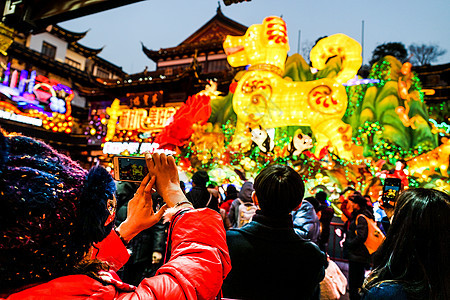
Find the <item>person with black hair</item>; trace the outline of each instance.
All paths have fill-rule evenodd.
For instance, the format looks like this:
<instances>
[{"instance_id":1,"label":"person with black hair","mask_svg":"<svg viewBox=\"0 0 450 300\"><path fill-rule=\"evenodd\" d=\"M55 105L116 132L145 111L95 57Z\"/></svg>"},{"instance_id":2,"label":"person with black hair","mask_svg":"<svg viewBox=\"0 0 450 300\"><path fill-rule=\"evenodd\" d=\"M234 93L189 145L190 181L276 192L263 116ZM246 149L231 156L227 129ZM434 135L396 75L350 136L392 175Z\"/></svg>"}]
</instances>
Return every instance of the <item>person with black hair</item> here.
<instances>
[{"instance_id":1,"label":"person with black hair","mask_svg":"<svg viewBox=\"0 0 450 300\"><path fill-rule=\"evenodd\" d=\"M192 189L186 193L186 198L193 204L194 208L202 208L207 207L212 209L219 212L218 203L218 198L213 196L208 190L206 186L209 180L209 176L207 172L203 170L199 170L193 174L192 179Z\"/></svg>"},{"instance_id":2,"label":"person with black hair","mask_svg":"<svg viewBox=\"0 0 450 300\"><path fill-rule=\"evenodd\" d=\"M219 211L219 205L222 201L222 197L219 191L219 187L218 187L217 183L210 181L207 187L208 192L211 194L212 198L207 203L207 207L217 211Z\"/></svg>"},{"instance_id":3,"label":"person with black hair","mask_svg":"<svg viewBox=\"0 0 450 300\"><path fill-rule=\"evenodd\" d=\"M238 192L235 186L231 184L229 184L225 192L225 198L223 202L221 203L220 208L225 210L226 215L228 215L232 203L237 197L238 199Z\"/></svg>"},{"instance_id":4,"label":"person with black hair","mask_svg":"<svg viewBox=\"0 0 450 300\"><path fill-rule=\"evenodd\" d=\"M226 191L225 192L225 198L223 202L219 205L219 213L221 214L223 221L225 229L227 230L232 227L232 224L230 220L228 215L232 204L234 200L238 198L238 192L235 186L231 184L229 184Z\"/></svg>"},{"instance_id":5,"label":"person with black hair","mask_svg":"<svg viewBox=\"0 0 450 300\"><path fill-rule=\"evenodd\" d=\"M367 200L358 192L354 192L348 199L348 203L347 207L352 216L348 219L349 225L346 236L345 243L348 249L349 263L349 276L348 280L350 300L361 299L359 292L364 280L366 270L370 269L371 260L371 256L364 243L367 239L369 230L367 221L365 217L374 220L373 212L367 207Z\"/></svg>"},{"instance_id":6,"label":"person with black hair","mask_svg":"<svg viewBox=\"0 0 450 300\"><path fill-rule=\"evenodd\" d=\"M301 176L293 169L287 166L274 164L267 167L260 172L255 179L254 186L253 201L261 207L254 216L252 221L239 229L231 229L227 231L227 241L233 267L223 284L224 297L240 299L314 299L318 297L319 285L325 275L325 269L328 263L325 255L316 245L299 237L294 230L291 212L301 205L305 189Z\"/></svg>"},{"instance_id":7,"label":"person with black hair","mask_svg":"<svg viewBox=\"0 0 450 300\"><path fill-rule=\"evenodd\" d=\"M128 205L127 219L113 230L116 210L115 184L110 174L103 167L95 167L88 172L68 157L59 153L43 142L32 138L0 132L0 202L2 206L0 213L0 299L111 299L212 299L219 294L223 280L231 268L222 221L218 214L208 209L194 209L181 191L175 159L161 154L145 155L149 173L142 182ZM137 287L121 281L115 272L125 263L129 256L125 245L140 232L152 226L160 220L165 210L170 222L169 245L165 263L153 277L144 279ZM151 194L154 185L167 204L156 213L153 208Z\"/></svg>"},{"instance_id":8,"label":"person with black hair","mask_svg":"<svg viewBox=\"0 0 450 300\"><path fill-rule=\"evenodd\" d=\"M407 190L401 193L397 200L391 225L385 240L374 256L373 270L363 285L364 300L381 299L391 300L440 299L450 299L450 267L449 258L450 232L449 228L450 212L450 195L434 189L417 188Z\"/></svg>"}]
</instances>

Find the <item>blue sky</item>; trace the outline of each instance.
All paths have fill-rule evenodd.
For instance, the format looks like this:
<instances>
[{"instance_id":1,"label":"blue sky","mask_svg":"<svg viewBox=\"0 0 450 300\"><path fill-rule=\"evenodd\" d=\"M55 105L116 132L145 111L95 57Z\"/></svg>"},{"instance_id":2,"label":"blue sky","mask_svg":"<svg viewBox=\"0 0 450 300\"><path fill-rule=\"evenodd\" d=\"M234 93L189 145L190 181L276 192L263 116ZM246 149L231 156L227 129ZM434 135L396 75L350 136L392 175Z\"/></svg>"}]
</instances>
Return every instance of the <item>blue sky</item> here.
<instances>
[{"instance_id":1,"label":"blue sky","mask_svg":"<svg viewBox=\"0 0 450 300\"><path fill-rule=\"evenodd\" d=\"M407 47L411 44L436 44L448 52L433 64L450 63L450 0L380 0L374 1L358 0L308 0L255 0L227 6L220 0L222 11L226 16L246 26L262 22L265 17L273 15L283 17L287 24L291 54L297 53L300 30L300 50L310 45L319 37L336 33L343 33L361 42L362 23L364 19L364 63L369 62L375 46L387 42L402 42ZM147 0L58 24L66 29L78 32L89 30L88 35L79 42L84 45L93 48L104 47L101 57L121 67L128 73L135 73L143 71L147 65L150 71L155 69L155 64L141 51L141 41L148 48L154 50L176 46L213 17L218 6L218 2L213 0Z\"/></svg>"}]
</instances>

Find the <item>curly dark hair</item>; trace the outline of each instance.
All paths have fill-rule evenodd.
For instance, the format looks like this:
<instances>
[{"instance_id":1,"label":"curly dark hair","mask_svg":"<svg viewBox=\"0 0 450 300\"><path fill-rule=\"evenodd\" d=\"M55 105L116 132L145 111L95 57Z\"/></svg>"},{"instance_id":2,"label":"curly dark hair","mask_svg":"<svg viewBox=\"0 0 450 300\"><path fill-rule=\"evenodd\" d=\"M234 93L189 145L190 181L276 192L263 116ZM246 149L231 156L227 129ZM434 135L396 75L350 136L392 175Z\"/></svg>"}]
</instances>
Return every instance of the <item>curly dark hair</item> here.
<instances>
[{"instance_id":1,"label":"curly dark hair","mask_svg":"<svg viewBox=\"0 0 450 300\"><path fill-rule=\"evenodd\" d=\"M108 228L103 225L108 216L106 205L108 198L112 199L115 189L114 181L105 169L95 169L89 173L68 157L59 153L44 142L28 137L0 132L0 203L2 208L0 213L0 280L2 287L11 290L27 284L48 280L73 273L81 269L85 270L90 269L82 266L77 267L83 260L93 243L97 242L105 238L112 228L112 223ZM93 184L88 184L90 176Z\"/></svg>"}]
</instances>

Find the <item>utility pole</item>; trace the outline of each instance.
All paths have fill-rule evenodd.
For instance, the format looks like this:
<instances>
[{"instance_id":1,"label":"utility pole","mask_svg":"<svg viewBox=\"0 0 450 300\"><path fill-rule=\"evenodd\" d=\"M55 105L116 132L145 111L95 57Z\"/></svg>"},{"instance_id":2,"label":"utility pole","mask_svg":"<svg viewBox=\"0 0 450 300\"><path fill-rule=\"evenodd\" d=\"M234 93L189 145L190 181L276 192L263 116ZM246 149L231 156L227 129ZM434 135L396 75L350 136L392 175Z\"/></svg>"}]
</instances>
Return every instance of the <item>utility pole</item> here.
<instances>
[{"instance_id":1,"label":"utility pole","mask_svg":"<svg viewBox=\"0 0 450 300\"><path fill-rule=\"evenodd\" d=\"M299 30L298 33L298 42L297 53L301 54L300 53L301 39L301 30Z\"/></svg>"}]
</instances>

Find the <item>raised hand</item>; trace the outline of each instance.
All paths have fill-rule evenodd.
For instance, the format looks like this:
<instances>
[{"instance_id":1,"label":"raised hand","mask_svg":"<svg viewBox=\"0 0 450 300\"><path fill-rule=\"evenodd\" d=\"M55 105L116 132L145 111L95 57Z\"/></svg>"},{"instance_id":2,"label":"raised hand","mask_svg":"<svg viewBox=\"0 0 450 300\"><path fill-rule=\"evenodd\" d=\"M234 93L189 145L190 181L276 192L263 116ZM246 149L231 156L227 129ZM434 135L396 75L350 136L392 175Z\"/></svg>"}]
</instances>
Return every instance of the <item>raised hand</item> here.
<instances>
[{"instance_id":1,"label":"raised hand","mask_svg":"<svg viewBox=\"0 0 450 300\"><path fill-rule=\"evenodd\" d=\"M183 201L187 201L185 196L180 187L180 183L178 174L178 170L174 158L171 156L167 156L164 154L152 153L154 154L146 154L146 161L149 172L149 174L156 177L156 187L157 191L162 197L169 207L173 207L178 203Z\"/></svg>"},{"instance_id":2,"label":"raised hand","mask_svg":"<svg viewBox=\"0 0 450 300\"><path fill-rule=\"evenodd\" d=\"M152 189L155 183L155 176L151 176L148 174L141 183L133 198L129 201L127 211L127 219L119 226L118 230L123 239L127 242L130 240L140 232L156 224L162 217L168 205L164 205L160 210L155 213L153 209L153 203L151 195L152 193Z\"/></svg>"}]
</instances>

